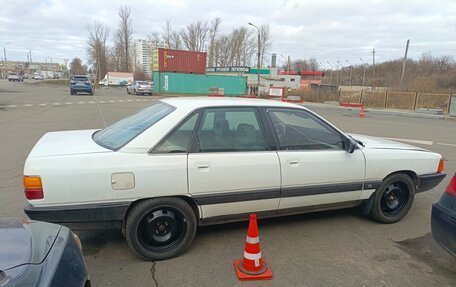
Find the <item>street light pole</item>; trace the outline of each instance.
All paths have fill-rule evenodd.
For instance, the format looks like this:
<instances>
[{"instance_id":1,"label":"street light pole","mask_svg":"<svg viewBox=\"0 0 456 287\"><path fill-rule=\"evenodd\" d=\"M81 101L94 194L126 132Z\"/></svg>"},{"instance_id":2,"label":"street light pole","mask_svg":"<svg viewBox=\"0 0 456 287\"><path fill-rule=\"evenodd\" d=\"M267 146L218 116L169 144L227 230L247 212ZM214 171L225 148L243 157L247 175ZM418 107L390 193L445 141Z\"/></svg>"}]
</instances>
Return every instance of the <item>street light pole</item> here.
<instances>
[{"instance_id":1,"label":"street light pole","mask_svg":"<svg viewBox=\"0 0 456 287\"><path fill-rule=\"evenodd\" d=\"M331 69L330 76L330 85L332 85L332 77L333 69L331 64L328 60L327 62L329 65Z\"/></svg>"},{"instance_id":2,"label":"street light pole","mask_svg":"<svg viewBox=\"0 0 456 287\"><path fill-rule=\"evenodd\" d=\"M248 24L256 28L258 33L258 51L257 55L258 59L257 64L257 68L258 72L257 77L257 86L258 84L257 91L257 96L259 96L260 82L260 63L261 49L260 44L261 46L260 37L260 32L259 28L255 25L249 22Z\"/></svg>"},{"instance_id":3,"label":"street light pole","mask_svg":"<svg viewBox=\"0 0 456 287\"><path fill-rule=\"evenodd\" d=\"M349 63L350 67L350 72L349 81L351 87L352 85L352 69L353 67L351 63L346 59L346 62Z\"/></svg>"},{"instance_id":4,"label":"street light pole","mask_svg":"<svg viewBox=\"0 0 456 287\"><path fill-rule=\"evenodd\" d=\"M361 59L363 58L359 58L360 60L363 64L363 77L362 84L363 88L365 84L365 78L366 66L367 64Z\"/></svg>"},{"instance_id":5,"label":"street light pole","mask_svg":"<svg viewBox=\"0 0 456 287\"><path fill-rule=\"evenodd\" d=\"M4 55L3 68L4 72L3 70L4 74L6 71L6 64L7 60L6 55L6 45L12 43L10 42L6 42L7 43L4 43L3 49Z\"/></svg>"}]
</instances>

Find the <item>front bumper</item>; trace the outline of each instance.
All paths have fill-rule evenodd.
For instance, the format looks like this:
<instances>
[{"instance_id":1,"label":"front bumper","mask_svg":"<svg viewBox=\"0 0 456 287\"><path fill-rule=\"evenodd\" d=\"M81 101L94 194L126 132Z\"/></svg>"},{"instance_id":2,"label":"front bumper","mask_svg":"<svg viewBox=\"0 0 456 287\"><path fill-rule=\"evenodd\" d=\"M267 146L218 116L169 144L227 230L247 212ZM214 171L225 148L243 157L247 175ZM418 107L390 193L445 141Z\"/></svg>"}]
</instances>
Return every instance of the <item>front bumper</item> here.
<instances>
[{"instance_id":1,"label":"front bumper","mask_svg":"<svg viewBox=\"0 0 456 287\"><path fill-rule=\"evenodd\" d=\"M446 174L442 173L436 173L434 174L430 174L418 176L418 180L416 193L427 191L434 188L435 187L445 178Z\"/></svg>"},{"instance_id":2,"label":"front bumper","mask_svg":"<svg viewBox=\"0 0 456 287\"><path fill-rule=\"evenodd\" d=\"M108 229L118 227L125 217L127 210L130 205L130 202L123 202L119 203L99 204L88 204L67 206L37 207L28 204L24 209L25 214L31 219L34 220L49 222L72 226L72 229Z\"/></svg>"}]
</instances>

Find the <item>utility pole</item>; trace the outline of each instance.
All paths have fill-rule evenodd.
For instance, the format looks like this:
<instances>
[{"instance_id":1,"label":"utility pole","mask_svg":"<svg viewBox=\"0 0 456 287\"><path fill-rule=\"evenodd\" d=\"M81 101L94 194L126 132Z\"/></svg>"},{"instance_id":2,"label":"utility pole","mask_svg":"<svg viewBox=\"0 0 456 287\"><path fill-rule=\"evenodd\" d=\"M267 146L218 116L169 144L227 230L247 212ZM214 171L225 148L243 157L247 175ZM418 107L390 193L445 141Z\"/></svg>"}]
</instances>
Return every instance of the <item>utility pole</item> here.
<instances>
[{"instance_id":1,"label":"utility pole","mask_svg":"<svg viewBox=\"0 0 456 287\"><path fill-rule=\"evenodd\" d=\"M342 72L343 68L342 65L341 65L339 60L338 59L337 64L338 64L340 68L339 73L339 87L341 86Z\"/></svg>"},{"instance_id":2,"label":"utility pole","mask_svg":"<svg viewBox=\"0 0 456 287\"><path fill-rule=\"evenodd\" d=\"M400 87L402 87L403 83L403 81L405 73L406 64L408 51L410 41L408 38L406 45L405 53L403 62L401 75L400 82Z\"/></svg>"},{"instance_id":3,"label":"utility pole","mask_svg":"<svg viewBox=\"0 0 456 287\"><path fill-rule=\"evenodd\" d=\"M5 43L4 44L4 48L3 46L4 50L3 48L4 55L3 68L5 75L7 71L6 63L7 61L6 54L6 45L11 43L12 42L7 42Z\"/></svg>"},{"instance_id":4,"label":"utility pole","mask_svg":"<svg viewBox=\"0 0 456 287\"><path fill-rule=\"evenodd\" d=\"M373 57L373 73L372 86L374 86L375 78L375 54L376 52L374 48L371 53L372 53Z\"/></svg>"},{"instance_id":5,"label":"utility pole","mask_svg":"<svg viewBox=\"0 0 456 287\"><path fill-rule=\"evenodd\" d=\"M290 56L288 56L287 64L288 74L290 72L291 64Z\"/></svg>"},{"instance_id":6,"label":"utility pole","mask_svg":"<svg viewBox=\"0 0 456 287\"><path fill-rule=\"evenodd\" d=\"M352 70L353 66L346 58L346 62L349 63L350 67L350 71L349 82L350 86L352 86Z\"/></svg>"},{"instance_id":7,"label":"utility pole","mask_svg":"<svg viewBox=\"0 0 456 287\"><path fill-rule=\"evenodd\" d=\"M257 68L258 72L257 77L257 85L258 83L257 92L257 96L259 96L260 92L260 61L261 51L260 32L259 28L255 25L249 22L248 24L256 28L258 33L258 51L257 55L258 57Z\"/></svg>"},{"instance_id":8,"label":"utility pole","mask_svg":"<svg viewBox=\"0 0 456 287\"><path fill-rule=\"evenodd\" d=\"M332 77L333 69L331 64L328 60L327 62L329 65L331 69L330 72L330 85L332 85Z\"/></svg>"},{"instance_id":9,"label":"utility pole","mask_svg":"<svg viewBox=\"0 0 456 287\"><path fill-rule=\"evenodd\" d=\"M31 49L29 46L29 55L30 63L34 62L32 60L32 56Z\"/></svg>"},{"instance_id":10,"label":"utility pole","mask_svg":"<svg viewBox=\"0 0 456 287\"><path fill-rule=\"evenodd\" d=\"M363 74L362 85L364 88L365 81L366 64L367 65L362 59L363 58L359 58L360 60L363 64Z\"/></svg>"}]
</instances>

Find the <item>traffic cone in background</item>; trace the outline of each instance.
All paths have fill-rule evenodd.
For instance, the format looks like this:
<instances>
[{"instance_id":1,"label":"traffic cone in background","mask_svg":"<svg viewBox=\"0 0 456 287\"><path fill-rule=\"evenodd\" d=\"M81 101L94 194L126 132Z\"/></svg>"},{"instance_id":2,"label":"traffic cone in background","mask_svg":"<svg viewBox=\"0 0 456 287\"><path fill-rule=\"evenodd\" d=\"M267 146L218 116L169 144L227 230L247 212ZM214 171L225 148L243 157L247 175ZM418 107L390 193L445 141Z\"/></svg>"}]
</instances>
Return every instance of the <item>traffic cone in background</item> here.
<instances>
[{"instance_id":1,"label":"traffic cone in background","mask_svg":"<svg viewBox=\"0 0 456 287\"><path fill-rule=\"evenodd\" d=\"M235 260L234 263L238 279L241 280L268 280L272 279L272 273L266 261L262 259L260 248L259 237L256 216L255 214L251 214L249 223L248 232L246 240L245 247L244 256L242 260Z\"/></svg>"},{"instance_id":2,"label":"traffic cone in background","mask_svg":"<svg viewBox=\"0 0 456 287\"><path fill-rule=\"evenodd\" d=\"M365 117L365 113L364 104L362 104L361 109L359 116L360 118L364 118Z\"/></svg>"}]
</instances>

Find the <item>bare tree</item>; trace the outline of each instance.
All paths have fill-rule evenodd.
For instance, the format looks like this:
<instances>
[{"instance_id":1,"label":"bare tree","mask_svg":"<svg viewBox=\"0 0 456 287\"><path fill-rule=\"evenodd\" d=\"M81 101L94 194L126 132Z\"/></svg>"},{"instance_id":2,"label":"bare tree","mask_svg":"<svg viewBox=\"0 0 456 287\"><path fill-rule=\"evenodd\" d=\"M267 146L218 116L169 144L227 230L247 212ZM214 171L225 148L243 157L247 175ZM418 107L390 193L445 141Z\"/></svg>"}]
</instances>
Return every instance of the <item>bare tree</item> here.
<instances>
[{"instance_id":1,"label":"bare tree","mask_svg":"<svg viewBox=\"0 0 456 287\"><path fill-rule=\"evenodd\" d=\"M88 53L91 64L95 67L96 71L96 78L97 82L102 78L100 77L107 73L107 44L106 44L109 34L109 28L96 21L88 24L87 27L89 33L88 46Z\"/></svg>"},{"instance_id":2,"label":"bare tree","mask_svg":"<svg viewBox=\"0 0 456 287\"><path fill-rule=\"evenodd\" d=\"M221 23L221 19L217 17L211 22L211 26L209 32L209 39L208 60L208 65L211 66L216 66L217 64L218 54L216 53L217 51L217 46L218 42L217 39L219 31L219 27Z\"/></svg>"},{"instance_id":3,"label":"bare tree","mask_svg":"<svg viewBox=\"0 0 456 287\"><path fill-rule=\"evenodd\" d=\"M133 41L132 37L133 33L133 28L131 15L131 11L130 7L126 6L121 6L118 14L120 18L119 27L116 33L115 38L115 46L122 49L119 54L120 58L120 64L122 71L127 72L132 71L133 66L131 62Z\"/></svg>"},{"instance_id":4,"label":"bare tree","mask_svg":"<svg viewBox=\"0 0 456 287\"><path fill-rule=\"evenodd\" d=\"M76 57L72 59L69 65L70 67L70 74L73 75L81 75L86 74L87 70L84 70L84 66L82 65L82 61L80 58Z\"/></svg>"},{"instance_id":5,"label":"bare tree","mask_svg":"<svg viewBox=\"0 0 456 287\"><path fill-rule=\"evenodd\" d=\"M272 43L271 34L269 26L269 24L264 24L266 25L262 25L259 27L260 33L260 54L261 52L260 61L260 62L263 67L264 61L264 57L266 53L268 53L271 47Z\"/></svg>"},{"instance_id":6,"label":"bare tree","mask_svg":"<svg viewBox=\"0 0 456 287\"><path fill-rule=\"evenodd\" d=\"M181 29L180 34L185 48L191 51L199 51L199 52L203 51L206 47L209 31L208 23L199 21L198 22L189 24L185 28Z\"/></svg>"}]
</instances>

